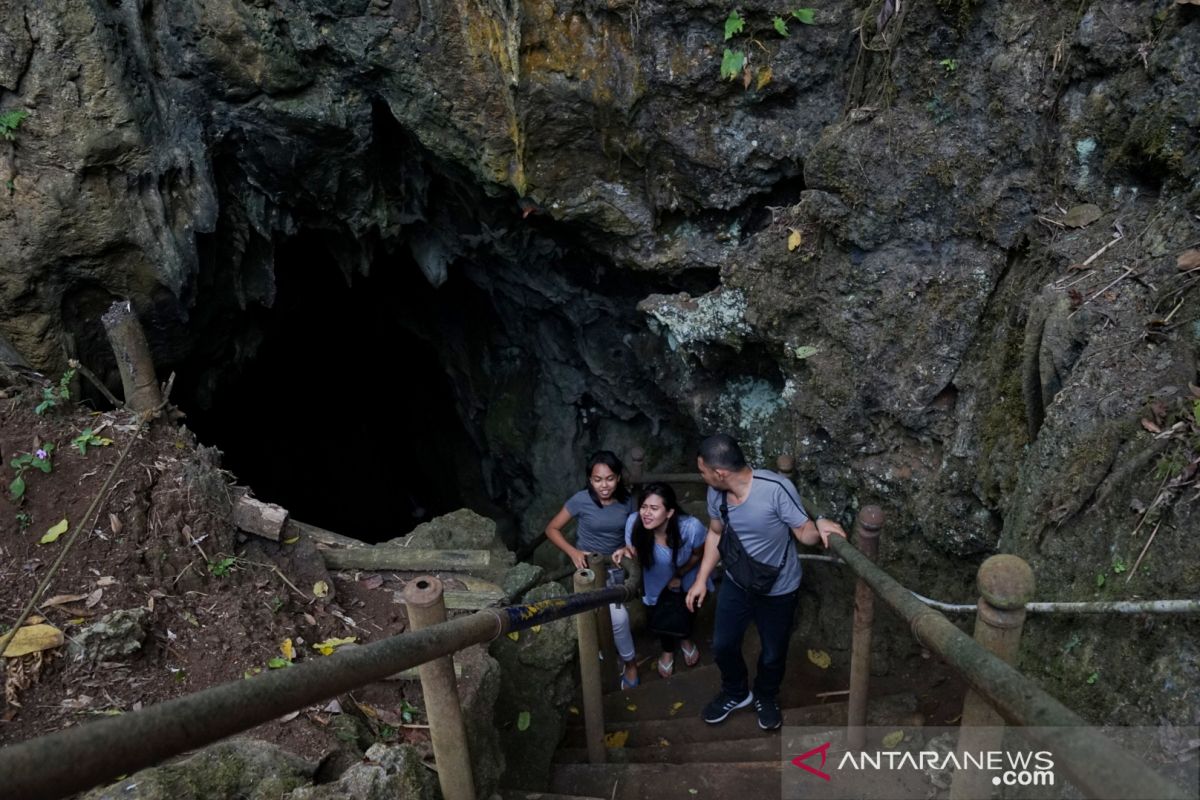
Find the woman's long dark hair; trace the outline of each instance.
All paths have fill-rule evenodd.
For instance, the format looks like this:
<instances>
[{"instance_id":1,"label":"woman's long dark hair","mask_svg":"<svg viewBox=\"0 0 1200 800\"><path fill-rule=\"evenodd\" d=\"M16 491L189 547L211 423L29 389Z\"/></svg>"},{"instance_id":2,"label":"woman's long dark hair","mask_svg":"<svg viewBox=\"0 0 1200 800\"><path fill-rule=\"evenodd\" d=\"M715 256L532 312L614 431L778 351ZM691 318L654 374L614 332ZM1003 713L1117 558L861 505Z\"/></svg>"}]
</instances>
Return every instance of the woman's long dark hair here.
<instances>
[{"instance_id":1,"label":"woman's long dark hair","mask_svg":"<svg viewBox=\"0 0 1200 800\"><path fill-rule=\"evenodd\" d=\"M585 474L587 482L586 489L593 502L599 507L604 507L591 484L592 469L599 464L607 466L618 478L618 483L613 495L615 501L624 504L629 499L630 493L624 482L624 466L620 459L612 452L607 450L601 450L593 454L588 462Z\"/></svg>"},{"instance_id":2,"label":"woman's long dark hair","mask_svg":"<svg viewBox=\"0 0 1200 800\"><path fill-rule=\"evenodd\" d=\"M669 484L656 482L644 485L639 494L631 540L633 546L636 551L643 570L649 569L654 563L655 542L653 533L644 527L640 514L640 507L650 495L656 495L662 499L665 511L675 511L666 521L666 538L672 554L672 565L678 565L678 555L682 542L679 521L683 513L678 504L676 493Z\"/></svg>"}]
</instances>

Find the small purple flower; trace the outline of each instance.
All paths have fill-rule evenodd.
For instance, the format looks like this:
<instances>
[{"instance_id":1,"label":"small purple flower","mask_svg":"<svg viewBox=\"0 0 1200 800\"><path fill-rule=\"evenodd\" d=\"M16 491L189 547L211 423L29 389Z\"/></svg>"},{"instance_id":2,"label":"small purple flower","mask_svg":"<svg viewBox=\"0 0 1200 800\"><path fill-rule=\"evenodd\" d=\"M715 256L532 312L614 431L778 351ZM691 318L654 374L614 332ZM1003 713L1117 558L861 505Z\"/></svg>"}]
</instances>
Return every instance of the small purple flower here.
<instances>
[{"instance_id":1,"label":"small purple flower","mask_svg":"<svg viewBox=\"0 0 1200 800\"><path fill-rule=\"evenodd\" d=\"M35 456L40 460L47 460L48 454L46 450L40 448L35 451Z\"/></svg>"}]
</instances>

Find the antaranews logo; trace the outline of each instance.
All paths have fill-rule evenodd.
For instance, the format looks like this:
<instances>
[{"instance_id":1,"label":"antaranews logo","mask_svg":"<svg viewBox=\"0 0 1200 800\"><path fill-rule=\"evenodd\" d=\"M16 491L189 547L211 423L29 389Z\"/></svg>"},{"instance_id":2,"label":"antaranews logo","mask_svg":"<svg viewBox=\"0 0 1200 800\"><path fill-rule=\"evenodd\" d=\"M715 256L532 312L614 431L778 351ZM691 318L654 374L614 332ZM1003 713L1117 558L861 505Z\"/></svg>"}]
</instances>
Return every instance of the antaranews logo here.
<instances>
[{"instance_id":1,"label":"antaranews logo","mask_svg":"<svg viewBox=\"0 0 1200 800\"><path fill-rule=\"evenodd\" d=\"M1049 751L1032 751L940 752L936 750L907 751L891 750L842 752L835 769L839 772L871 770L880 771L912 770L924 773L972 769L998 773L991 778L993 785L1018 786L1053 786L1055 781L1053 756ZM827 741L791 759L791 764L827 782L832 780L832 775L805 762L819 755L821 767L825 767L832 741Z\"/></svg>"}]
</instances>

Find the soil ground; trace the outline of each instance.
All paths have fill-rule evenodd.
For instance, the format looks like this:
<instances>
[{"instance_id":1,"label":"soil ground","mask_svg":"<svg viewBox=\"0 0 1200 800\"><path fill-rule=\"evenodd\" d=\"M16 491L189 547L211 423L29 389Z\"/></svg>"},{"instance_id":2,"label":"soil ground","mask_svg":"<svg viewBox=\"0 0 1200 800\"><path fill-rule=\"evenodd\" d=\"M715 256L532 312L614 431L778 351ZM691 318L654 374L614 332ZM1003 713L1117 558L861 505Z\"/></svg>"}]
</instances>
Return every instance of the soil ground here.
<instances>
[{"instance_id":1,"label":"soil ground","mask_svg":"<svg viewBox=\"0 0 1200 800\"><path fill-rule=\"evenodd\" d=\"M136 428L127 412L91 413L81 407L54 408L39 416L34 413L41 390L6 391L0 395L0 453L3 457L4 488L0 508L0 632L9 630L71 535L43 545L42 536L65 518L72 531L81 520L85 526L33 612L65 633L65 645L3 662L6 702L0 718L0 745L24 740L103 716L123 713L231 680L249 679L286 660L280 647L290 638L296 661L322 657L311 645L333 638L355 637L360 644L405 630L406 616L394 597L409 576L349 572L328 574L311 542L281 544L242 535L228 523L231 498L240 490L218 465L219 452L199 446L188 429L159 420L139 435L106 492L101 489ZM419 683L390 680L338 699L343 710L359 719L349 727L322 706L310 708L291 719L265 724L249 733L316 761L352 739L428 742L422 719ZM115 610L142 608L148 613L141 649L129 656L91 662L73 659L67 651L82 630ZM15 475L12 459L51 445L51 472L25 469L25 496L15 501L8 488ZM86 428L113 442L80 450L70 444ZM318 580L329 585L325 597L313 596ZM99 494L99 509L85 520L85 511Z\"/></svg>"}]
</instances>

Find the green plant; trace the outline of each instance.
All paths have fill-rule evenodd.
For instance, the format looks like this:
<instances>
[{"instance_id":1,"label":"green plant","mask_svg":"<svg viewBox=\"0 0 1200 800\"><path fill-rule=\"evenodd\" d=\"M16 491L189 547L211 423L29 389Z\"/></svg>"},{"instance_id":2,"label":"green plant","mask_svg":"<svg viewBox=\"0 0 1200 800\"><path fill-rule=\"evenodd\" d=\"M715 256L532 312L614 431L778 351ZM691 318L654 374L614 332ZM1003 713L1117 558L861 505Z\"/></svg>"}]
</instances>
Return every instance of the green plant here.
<instances>
[{"instance_id":1,"label":"green plant","mask_svg":"<svg viewBox=\"0 0 1200 800\"><path fill-rule=\"evenodd\" d=\"M952 73L956 71L958 67L958 63L956 59L950 58L946 58L938 61L937 63L944 68L946 73Z\"/></svg>"},{"instance_id":2,"label":"green plant","mask_svg":"<svg viewBox=\"0 0 1200 800\"><path fill-rule=\"evenodd\" d=\"M54 385L43 388L43 400L35 408L35 414L40 415L62 403L70 399L70 384L75 375L75 369L68 369L61 377L56 388Z\"/></svg>"},{"instance_id":3,"label":"green plant","mask_svg":"<svg viewBox=\"0 0 1200 800\"><path fill-rule=\"evenodd\" d=\"M1099 677L1099 672L1093 672L1087 677L1085 682L1089 685L1094 685L1097 681Z\"/></svg>"},{"instance_id":4,"label":"green plant","mask_svg":"<svg viewBox=\"0 0 1200 800\"><path fill-rule=\"evenodd\" d=\"M1125 572L1128 568L1125 562L1119 557L1115 557L1112 562L1112 570L1114 574L1120 574Z\"/></svg>"},{"instance_id":5,"label":"green plant","mask_svg":"<svg viewBox=\"0 0 1200 800\"><path fill-rule=\"evenodd\" d=\"M273 596L268 606L272 614L276 614L281 610L285 603L285 601L281 596Z\"/></svg>"},{"instance_id":6,"label":"green plant","mask_svg":"<svg viewBox=\"0 0 1200 800\"><path fill-rule=\"evenodd\" d=\"M8 141L14 140L17 131L24 120L29 116L29 112L22 109L13 109L0 114L0 137Z\"/></svg>"},{"instance_id":7,"label":"green plant","mask_svg":"<svg viewBox=\"0 0 1200 800\"><path fill-rule=\"evenodd\" d=\"M208 569L211 574L217 577L223 577L229 574L229 573L236 563L236 557L230 556L214 562L210 561L208 564Z\"/></svg>"},{"instance_id":8,"label":"green plant","mask_svg":"<svg viewBox=\"0 0 1200 800\"><path fill-rule=\"evenodd\" d=\"M420 709L403 700L401 703L401 718L405 724L411 724L415 719L417 714L421 713Z\"/></svg>"},{"instance_id":9,"label":"green plant","mask_svg":"<svg viewBox=\"0 0 1200 800\"><path fill-rule=\"evenodd\" d=\"M1096 576L1096 587L1101 588L1105 585L1106 577L1102 572Z\"/></svg>"},{"instance_id":10,"label":"green plant","mask_svg":"<svg viewBox=\"0 0 1200 800\"><path fill-rule=\"evenodd\" d=\"M31 525L31 518L26 512L16 512L15 518L21 532L23 532Z\"/></svg>"},{"instance_id":11,"label":"green plant","mask_svg":"<svg viewBox=\"0 0 1200 800\"><path fill-rule=\"evenodd\" d=\"M733 80L741 74L745 85L748 89L752 79L748 56L745 49L736 49L736 41L733 47L726 47L723 52L720 70L721 79ZM746 21L735 7L723 23L724 41L728 42L741 34L746 34L748 41L766 52L766 47L751 34L746 33ZM810 8L803 8L790 11L787 16L804 24L814 24L815 10ZM784 38L789 38L788 19L781 15L772 18L772 27L777 34ZM757 71L757 88L761 88L770 82L772 74L769 65L764 65Z\"/></svg>"},{"instance_id":12,"label":"green plant","mask_svg":"<svg viewBox=\"0 0 1200 800\"><path fill-rule=\"evenodd\" d=\"M27 487L24 475L27 469L36 468L47 474L52 472L51 456L55 447L53 443L47 443L32 453L22 453L11 459L10 464L17 474L10 484L10 493L14 502L20 502L23 498Z\"/></svg>"},{"instance_id":13,"label":"green plant","mask_svg":"<svg viewBox=\"0 0 1200 800\"><path fill-rule=\"evenodd\" d=\"M113 440L105 437L96 436L91 428L82 430L81 434L72 440L72 445L78 448L81 455L86 455L86 450L88 446L96 447L113 445Z\"/></svg>"}]
</instances>

